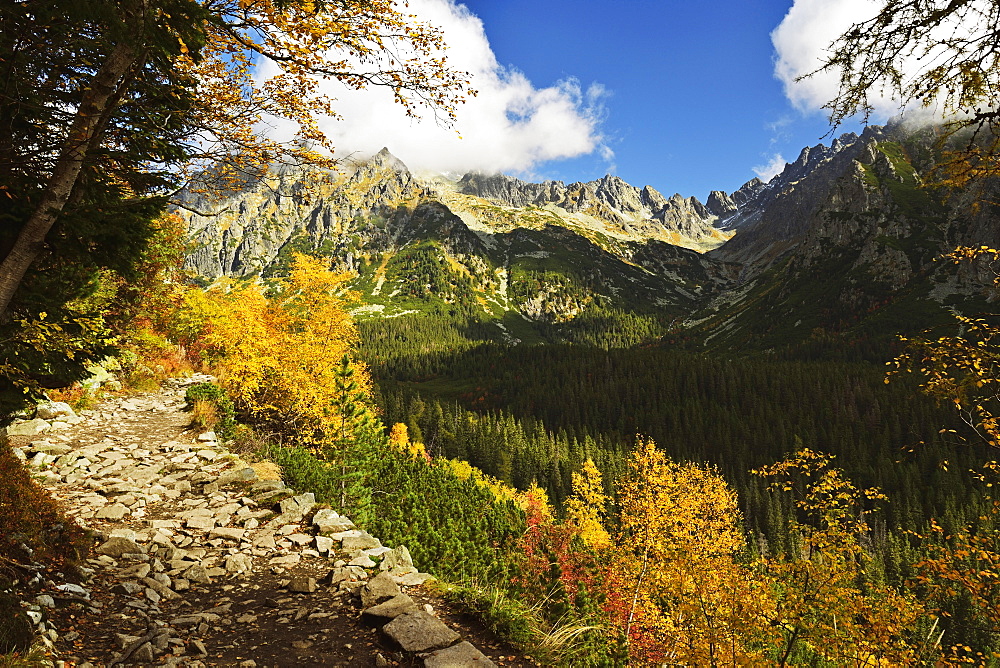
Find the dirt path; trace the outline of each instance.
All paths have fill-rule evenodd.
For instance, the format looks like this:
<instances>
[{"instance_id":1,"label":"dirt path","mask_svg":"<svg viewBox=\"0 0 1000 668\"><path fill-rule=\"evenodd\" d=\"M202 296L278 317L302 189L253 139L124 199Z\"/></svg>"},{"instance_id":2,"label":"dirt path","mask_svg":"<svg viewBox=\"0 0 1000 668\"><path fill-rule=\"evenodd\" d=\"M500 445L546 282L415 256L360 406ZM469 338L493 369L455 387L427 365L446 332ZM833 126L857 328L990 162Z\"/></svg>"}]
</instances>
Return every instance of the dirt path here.
<instances>
[{"instance_id":1,"label":"dirt path","mask_svg":"<svg viewBox=\"0 0 1000 668\"><path fill-rule=\"evenodd\" d=\"M327 527L312 526L320 518L310 498L287 489L258 466L256 472L209 437L190 430L189 415L182 411L185 385L196 380L172 383L159 392L109 400L99 406L38 436L11 439L43 477L45 485L80 522L98 535L97 548L87 563L91 577L74 585L70 576L55 573L41 583L32 605L64 666L110 666L116 663L175 666L370 666L415 665L490 666L485 656L475 661L434 659L433 655L400 651L400 645L362 616L358 598L363 592L368 605L395 595L400 586L413 600L406 604L411 616L437 617L499 665L535 665L495 638L482 625L416 586L427 577L411 567L406 550L390 550L331 511L325 511ZM394 590L383 596L367 593L376 574ZM317 528L333 538L314 535Z\"/></svg>"}]
</instances>

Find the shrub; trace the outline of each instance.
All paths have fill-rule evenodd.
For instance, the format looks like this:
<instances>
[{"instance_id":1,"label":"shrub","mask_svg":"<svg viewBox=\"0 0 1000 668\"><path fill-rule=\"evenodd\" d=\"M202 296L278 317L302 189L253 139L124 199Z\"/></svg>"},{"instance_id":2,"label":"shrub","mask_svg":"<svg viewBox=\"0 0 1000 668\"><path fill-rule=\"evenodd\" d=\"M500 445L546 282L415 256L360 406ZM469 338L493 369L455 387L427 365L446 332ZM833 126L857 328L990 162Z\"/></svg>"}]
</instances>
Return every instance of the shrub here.
<instances>
[{"instance_id":1,"label":"shrub","mask_svg":"<svg viewBox=\"0 0 1000 668\"><path fill-rule=\"evenodd\" d=\"M186 392L185 397L187 410L193 412L192 423L196 426L208 429L214 429L219 439L231 439L235 436L237 424L235 418L235 410L232 402L221 387L214 383L209 382L191 385Z\"/></svg>"}]
</instances>

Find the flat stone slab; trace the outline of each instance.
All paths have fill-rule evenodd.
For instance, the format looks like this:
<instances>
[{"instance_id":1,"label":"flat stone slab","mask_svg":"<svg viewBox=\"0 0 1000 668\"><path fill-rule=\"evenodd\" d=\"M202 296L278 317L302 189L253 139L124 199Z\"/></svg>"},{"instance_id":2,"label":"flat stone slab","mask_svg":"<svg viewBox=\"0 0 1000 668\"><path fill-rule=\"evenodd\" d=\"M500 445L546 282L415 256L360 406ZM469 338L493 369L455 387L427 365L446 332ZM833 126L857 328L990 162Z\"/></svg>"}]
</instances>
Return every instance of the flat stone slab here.
<instances>
[{"instance_id":1,"label":"flat stone slab","mask_svg":"<svg viewBox=\"0 0 1000 668\"><path fill-rule=\"evenodd\" d=\"M435 651L424 657L424 668L465 668L496 667L495 663L467 641L463 642L448 648Z\"/></svg>"},{"instance_id":2,"label":"flat stone slab","mask_svg":"<svg viewBox=\"0 0 1000 668\"><path fill-rule=\"evenodd\" d=\"M115 558L121 557L124 554L145 554L145 548L139 545L134 541L127 538L119 537L114 537L109 539L98 547L95 552Z\"/></svg>"},{"instance_id":3,"label":"flat stone slab","mask_svg":"<svg viewBox=\"0 0 1000 668\"><path fill-rule=\"evenodd\" d=\"M127 515L131 514L131 510L123 504L119 503L113 503L98 510L95 514L95 518L98 519L121 520Z\"/></svg>"},{"instance_id":4,"label":"flat stone slab","mask_svg":"<svg viewBox=\"0 0 1000 668\"><path fill-rule=\"evenodd\" d=\"M374 623L383 623L394 619L403 614L420 611L420 609L410 596L404 594L400 594L388 600L371 607L363 611L362 616Z\"/></svg>"},{"instance_id":5,"label":"flat stone slab","mask_svg":"<svg viewBox=\"0 0 1000 668\"><path fill-rule=\"evenodd\" d=\"M447 647L460 638L459 634L447 626L437 618L421 609L417 612L405 613L397 617L382 629L384 633L405 651L412 652L424 652Z\"/></svg>"}]
</instances>

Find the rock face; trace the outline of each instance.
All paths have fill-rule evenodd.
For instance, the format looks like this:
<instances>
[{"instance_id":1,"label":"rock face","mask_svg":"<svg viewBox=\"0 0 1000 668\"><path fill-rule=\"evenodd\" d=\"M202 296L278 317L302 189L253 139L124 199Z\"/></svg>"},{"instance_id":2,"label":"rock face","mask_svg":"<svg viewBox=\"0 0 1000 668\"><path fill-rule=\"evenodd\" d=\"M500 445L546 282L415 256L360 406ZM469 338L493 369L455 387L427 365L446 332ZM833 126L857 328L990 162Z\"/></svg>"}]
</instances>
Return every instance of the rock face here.
<instances>
[{"instance_id":1,"label":"rock face","mask_svg":"<svg viewBox=\"0 0 1000 668\"><path fill-rule=\"evenodd\" d=\"M461 193L481 197L507 207L545 206L550 205L574 214L584 214L606 222L612 230L637 238L666 240L681 246L723 240L713 224L717 216L694 197L684 198L677 194L668 199L649 185L640 189L613 175L607 175L596 181L567 184L557 181L530 183L500 174L469 173L456 184Z\"/></svg>"}]
</instances>

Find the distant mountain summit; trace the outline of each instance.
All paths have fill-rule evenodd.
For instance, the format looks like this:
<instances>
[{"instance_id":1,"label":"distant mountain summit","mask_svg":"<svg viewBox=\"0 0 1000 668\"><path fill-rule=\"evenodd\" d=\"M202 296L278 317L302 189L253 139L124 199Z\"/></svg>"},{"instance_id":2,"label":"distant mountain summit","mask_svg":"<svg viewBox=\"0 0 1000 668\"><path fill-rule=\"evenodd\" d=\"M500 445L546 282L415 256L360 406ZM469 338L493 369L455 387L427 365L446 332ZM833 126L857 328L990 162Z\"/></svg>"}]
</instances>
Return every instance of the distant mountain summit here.
<instances>
[{"instance_id":1,"label":"distant mountain summit","mask_svg":"<svg viewBox=\"0 0 1000 668\"><path fill-rule=\"evenodd\" d=\"M846 133L831 144L808 147L768 183L754 178L734 192L712 191L704 205L695 197L665 196L650 186L636 187L613 175L585 183L527 182L503 174L469 173L457 180L436 174L414 174L387 149L338 171L284 169L211 200L188 194L189 208L209 215L179 211L187 220L194 247L187 266L202 277L271 275L284 271L294 250L329 257L332 264L358 273L355 285L367 303L358 316L383 317L408 313L463 313L510 324L511 313L524 321L558 326L599 313L634 314L712 345L760 346L812 336L815 330L849 331L898 307L943 313L961 303L983 299L984 269L947 270L933 259L959 243L997 245L999 225L993 207L970 207L973 194L944 199L921 186L922 174L934 165L931 136L872 126L860 135Z\"/></svg>"}]
</instances>

